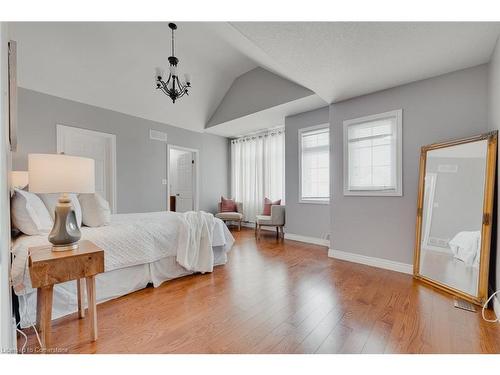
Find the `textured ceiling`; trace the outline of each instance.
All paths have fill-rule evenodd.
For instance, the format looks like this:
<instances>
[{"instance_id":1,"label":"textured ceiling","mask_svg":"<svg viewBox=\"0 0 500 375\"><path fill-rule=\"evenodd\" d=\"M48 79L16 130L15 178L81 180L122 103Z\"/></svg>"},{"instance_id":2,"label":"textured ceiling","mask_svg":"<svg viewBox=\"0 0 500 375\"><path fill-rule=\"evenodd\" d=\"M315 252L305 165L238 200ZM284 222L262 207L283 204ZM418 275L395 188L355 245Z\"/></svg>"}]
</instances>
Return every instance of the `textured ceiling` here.
<instances>
[{"instance_id":1,"label":"textured ceiling","mask_svg":"<svg viewBox=\"0 0 500 375\"><path fill-rule=\"evenodd\" d=\"M329 103L342 100L418 80L477 65L488 62L500 30L500 23L445 23L413 22L405 23L373 22L369 23L357 22L251 22L239 23L230 24L262 51L255 61L273 70L279 70L280 74L312 90ZM238 49L247 54L248 47L233 44Z\"/></svg>"}]
</instances>

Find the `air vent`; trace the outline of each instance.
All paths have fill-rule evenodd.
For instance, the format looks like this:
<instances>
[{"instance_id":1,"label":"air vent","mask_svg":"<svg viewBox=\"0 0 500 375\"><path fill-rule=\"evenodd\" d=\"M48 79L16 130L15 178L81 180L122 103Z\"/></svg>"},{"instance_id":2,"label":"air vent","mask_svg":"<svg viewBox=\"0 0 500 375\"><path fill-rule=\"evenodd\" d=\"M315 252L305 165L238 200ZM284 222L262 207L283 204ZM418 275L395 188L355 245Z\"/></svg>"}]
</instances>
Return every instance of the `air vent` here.
<instances>
[{"instance_id":1,"label":"air vent","mask_svg":"<svg viewBox=\"0 0 500 375\"><path fill-rule=\"evenodd\" d=\"M151 129L150 130L150 138L151 140L155 140L163 142L167 142L167 133Z\"/></svg>"},{"instance_id":2,"label":"air vent","mask_svg":"<svg viewBox=\"0 0 500 375\"><path fill-rule=\"evenodd\" d=\"M450 240L449 239L445 239L433 237L429 237L428 242L429 245L437 246L438 247L447 248Z\"/></svg>"},{"instance_id":3,"label":"air vent","mask_svg":"<svg viewBox=\"0 0 500 375\"><path fill-rule=\"evenodd\" d=\"M442 164L438 165L438 172L443 173L457 173L458 171L458 165L454 164Z\"/></svg>"}]
</instances>

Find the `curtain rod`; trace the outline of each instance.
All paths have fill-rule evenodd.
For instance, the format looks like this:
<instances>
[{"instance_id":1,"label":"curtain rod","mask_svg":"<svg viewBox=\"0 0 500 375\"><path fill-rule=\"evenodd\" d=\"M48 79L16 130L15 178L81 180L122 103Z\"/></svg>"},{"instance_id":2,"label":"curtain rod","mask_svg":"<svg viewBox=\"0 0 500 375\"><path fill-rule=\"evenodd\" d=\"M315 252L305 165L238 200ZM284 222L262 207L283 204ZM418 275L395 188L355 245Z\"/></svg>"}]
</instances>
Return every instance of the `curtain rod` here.
<instances>
[{"instance_id":1,"label":"curtain rod","mask_svg":"<svg viewBox=\"0 0 500 375\"><path fill-rule=\"evenodd\" d=\"M281 128L276 128L270 129L239 137L231 140L231 143L245 142L246 141L264 137L278 135L284 133L285 129L284 127L279 127Z\"/></svg>"}]
</instances>

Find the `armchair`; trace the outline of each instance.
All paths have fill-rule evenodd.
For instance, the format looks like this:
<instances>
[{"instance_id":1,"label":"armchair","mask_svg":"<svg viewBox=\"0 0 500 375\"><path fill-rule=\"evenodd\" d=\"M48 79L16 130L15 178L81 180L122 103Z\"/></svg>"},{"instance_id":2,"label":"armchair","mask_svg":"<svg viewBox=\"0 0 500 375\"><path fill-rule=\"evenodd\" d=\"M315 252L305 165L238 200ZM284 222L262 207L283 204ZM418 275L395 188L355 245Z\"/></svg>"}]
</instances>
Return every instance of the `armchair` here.
<instances>
[{"instance_id":1,"label":"armchair","mask_svg":"<svg viewBox=\"0 0 500 375\"><path fill-rule=\"evenodd\" d=\"M243 220L244 215L243 214L243 204L240 202L236 202L237 211L235 212L221 212L221 207L222 203L220 201L218 204L218 213L214 216L224 221L225 222L233 221L234 222L238 222L238 229L240 232L241 228L241 224Z\"/></svg>"},{"instance_id":2,"label":"armchair","mask_svg":"<svg viewBox=\"0 0 500 375\"><path fill-rule=\"evenodd\" d=\"M285 205L271 205L271 216L261 215L256 215L256 226L255 228L257 239L260 239L260 232L262 226L267 226L276 227L276 234L277 238L284 238L284 233L283 228L285 224Z\"/></svg>"}]
</instances>

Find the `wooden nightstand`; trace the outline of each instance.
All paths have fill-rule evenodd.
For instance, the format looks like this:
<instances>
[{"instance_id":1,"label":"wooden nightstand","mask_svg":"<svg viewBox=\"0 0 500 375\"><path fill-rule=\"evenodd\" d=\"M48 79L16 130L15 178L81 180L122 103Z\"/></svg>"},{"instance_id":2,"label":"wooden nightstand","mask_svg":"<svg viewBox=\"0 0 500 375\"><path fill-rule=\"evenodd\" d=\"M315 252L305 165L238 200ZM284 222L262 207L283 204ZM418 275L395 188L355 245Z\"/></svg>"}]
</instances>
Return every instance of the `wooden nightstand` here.
<instances>
[{"instance_id":1,"label":"wooden nightstand","mask_svg":"<svg viewBox=\"0 0 500 375\"><path fill-rule=\"evenodd\" d=\"M50 343L53 288L55 284L73 280L77 280L78 307L79 317L83 319L85 315L82 300L83 292L82 281L86 281L87 292L88 312L90 323L90 334L92 342L97 339L97 327L95 281L95 275L104 272L104 251L88 240L79 241L79 248L75 250L52 252L51 246L29 247L29 268L32 286L37 289L37 325L42 343L42 349L46 349Z\"/></svg>"}]
</instances>

